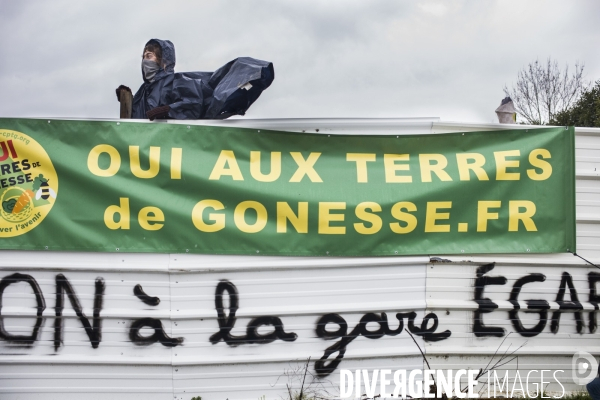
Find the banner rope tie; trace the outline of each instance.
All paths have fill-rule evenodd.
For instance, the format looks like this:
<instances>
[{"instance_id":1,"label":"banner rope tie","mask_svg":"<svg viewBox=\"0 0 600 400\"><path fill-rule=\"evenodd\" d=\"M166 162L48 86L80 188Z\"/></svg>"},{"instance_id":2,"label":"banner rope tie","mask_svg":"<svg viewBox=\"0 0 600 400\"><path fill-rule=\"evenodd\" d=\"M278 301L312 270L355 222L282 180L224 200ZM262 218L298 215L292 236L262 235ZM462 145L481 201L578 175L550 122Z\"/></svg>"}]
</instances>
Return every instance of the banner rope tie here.
<instances>
[{"instance_id":1,"label":"banner rope tie","mask_svg":"<svg viewBox=\"0 0 600 400\"><path fill-rule=\"evenodd\" d=\"M571 252L574 256L578 257L586 262L591 265L599 269L600 269L600 267L597 265L593 263L581 256L576 253L572 252Z\"/></svg>"}]
</instances>

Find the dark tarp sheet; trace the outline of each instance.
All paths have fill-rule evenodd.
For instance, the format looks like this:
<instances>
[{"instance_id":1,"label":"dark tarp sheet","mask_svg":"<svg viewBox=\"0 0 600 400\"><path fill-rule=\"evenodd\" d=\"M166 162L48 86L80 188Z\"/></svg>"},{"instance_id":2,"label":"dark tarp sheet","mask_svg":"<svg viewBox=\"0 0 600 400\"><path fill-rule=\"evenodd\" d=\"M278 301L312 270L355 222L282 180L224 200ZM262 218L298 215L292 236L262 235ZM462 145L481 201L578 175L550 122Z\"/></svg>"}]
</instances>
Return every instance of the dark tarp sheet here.
<instances>
[{"instance_id":1,"label":"dark tarp sheet","mask_svg":"<svg viewBox=\"0 0 600 400\"><path fill-rule=\"evenodd\" d=\"M165 68L158 72L152 81L145 80L135 95L133 101L132 118L141 119L147 119L146 113L156 107L170 105L170 110L167 118L176 119L223 119L233 115L243 115L265 89L269 87L274 78L274 71L272 63L248 57L236 58L214 72L174 72L176 58L174 46L169 40L152 39L147 43L156 42L162 49L162 64Z\"/></svg>"}]
</instances>

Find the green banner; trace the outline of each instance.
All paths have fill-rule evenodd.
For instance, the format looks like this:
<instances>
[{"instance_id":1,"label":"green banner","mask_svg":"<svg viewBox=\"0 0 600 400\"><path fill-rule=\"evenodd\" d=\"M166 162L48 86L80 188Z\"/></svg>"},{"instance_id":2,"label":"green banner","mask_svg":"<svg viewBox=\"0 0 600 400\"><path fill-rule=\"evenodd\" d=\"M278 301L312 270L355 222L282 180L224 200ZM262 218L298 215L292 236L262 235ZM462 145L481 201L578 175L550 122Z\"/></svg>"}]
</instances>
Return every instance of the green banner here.
<instances>
[{"instance_id":1,"label":"green banner","mask_svg":"<svg viewBox=\"0 0 600 400\"><path fill-rule=\"evenodd\" d=\"M333 135L280 132L251 129L159 123L10 119L0 119L0 249L227 254L333 256L416 255L475 253L543 253L575 251L574 129L552 128L422 135L396 135L391 127L389 135Z\"/></svg>"}]
</instances>

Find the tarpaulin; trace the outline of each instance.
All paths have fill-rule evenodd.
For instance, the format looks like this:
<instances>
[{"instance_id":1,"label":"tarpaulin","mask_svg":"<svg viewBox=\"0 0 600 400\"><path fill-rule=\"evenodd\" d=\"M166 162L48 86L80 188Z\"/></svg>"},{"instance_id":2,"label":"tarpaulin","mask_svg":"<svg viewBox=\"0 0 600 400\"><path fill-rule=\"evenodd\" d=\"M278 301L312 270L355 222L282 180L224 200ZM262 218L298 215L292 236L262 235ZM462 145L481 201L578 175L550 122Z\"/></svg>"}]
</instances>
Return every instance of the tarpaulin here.
<instances>
[{"instance_id":1,"label":"tarpaulin","mask_svg":"<svg viewBox=\"0 0 600 400\"><path fill-rule=\"evenodd\" d=\"M174 44L167 40L153 39L148 43L154 42L162 48L162 56L161 61L163 69L156 74L150 82L144 78L144 82L133 98L132 119L146 119L148 111L161 106L170 106L167 118L176 119L223 119L233 115L243 115L265 89L269 87L274 79L274 71L272 63L248 57L242 57L236 58L214 72L174 72L176 60Z\"/></svg>"}]
</instances>

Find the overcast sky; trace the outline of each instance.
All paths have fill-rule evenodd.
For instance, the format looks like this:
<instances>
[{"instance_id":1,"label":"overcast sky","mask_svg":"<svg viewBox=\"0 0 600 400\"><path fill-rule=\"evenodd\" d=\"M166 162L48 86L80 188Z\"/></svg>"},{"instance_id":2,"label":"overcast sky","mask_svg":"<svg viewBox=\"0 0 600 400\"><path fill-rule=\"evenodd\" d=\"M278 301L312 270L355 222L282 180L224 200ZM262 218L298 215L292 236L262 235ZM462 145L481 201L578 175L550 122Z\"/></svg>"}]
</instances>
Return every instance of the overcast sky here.
<instances>
[{"instance_id":1,"label":"overcast sky","mask_svg":"<svg viewBox=\"0 0 600 400\"><path fill-rule=\"evenodd\" d=\"M248 111L246 118L317 117L440 117L446 121L496 122L494 111L503 97L502 86L514 83L519 68L536 59L554 58L562 65L584 61L587 80L600 80L600 1L501 0L423 1L333 0L141 1L79 0L28 1L0 0L0 55L0 117L53 117L118 118L119 107L114 90L121 83L135 90L142 84L140 65L142 46L151 38L169 39L175 44L177 58L176 71L212 71L239 55L273 61L275 68L275 81Z\"/></svg>"}]
</instances>

